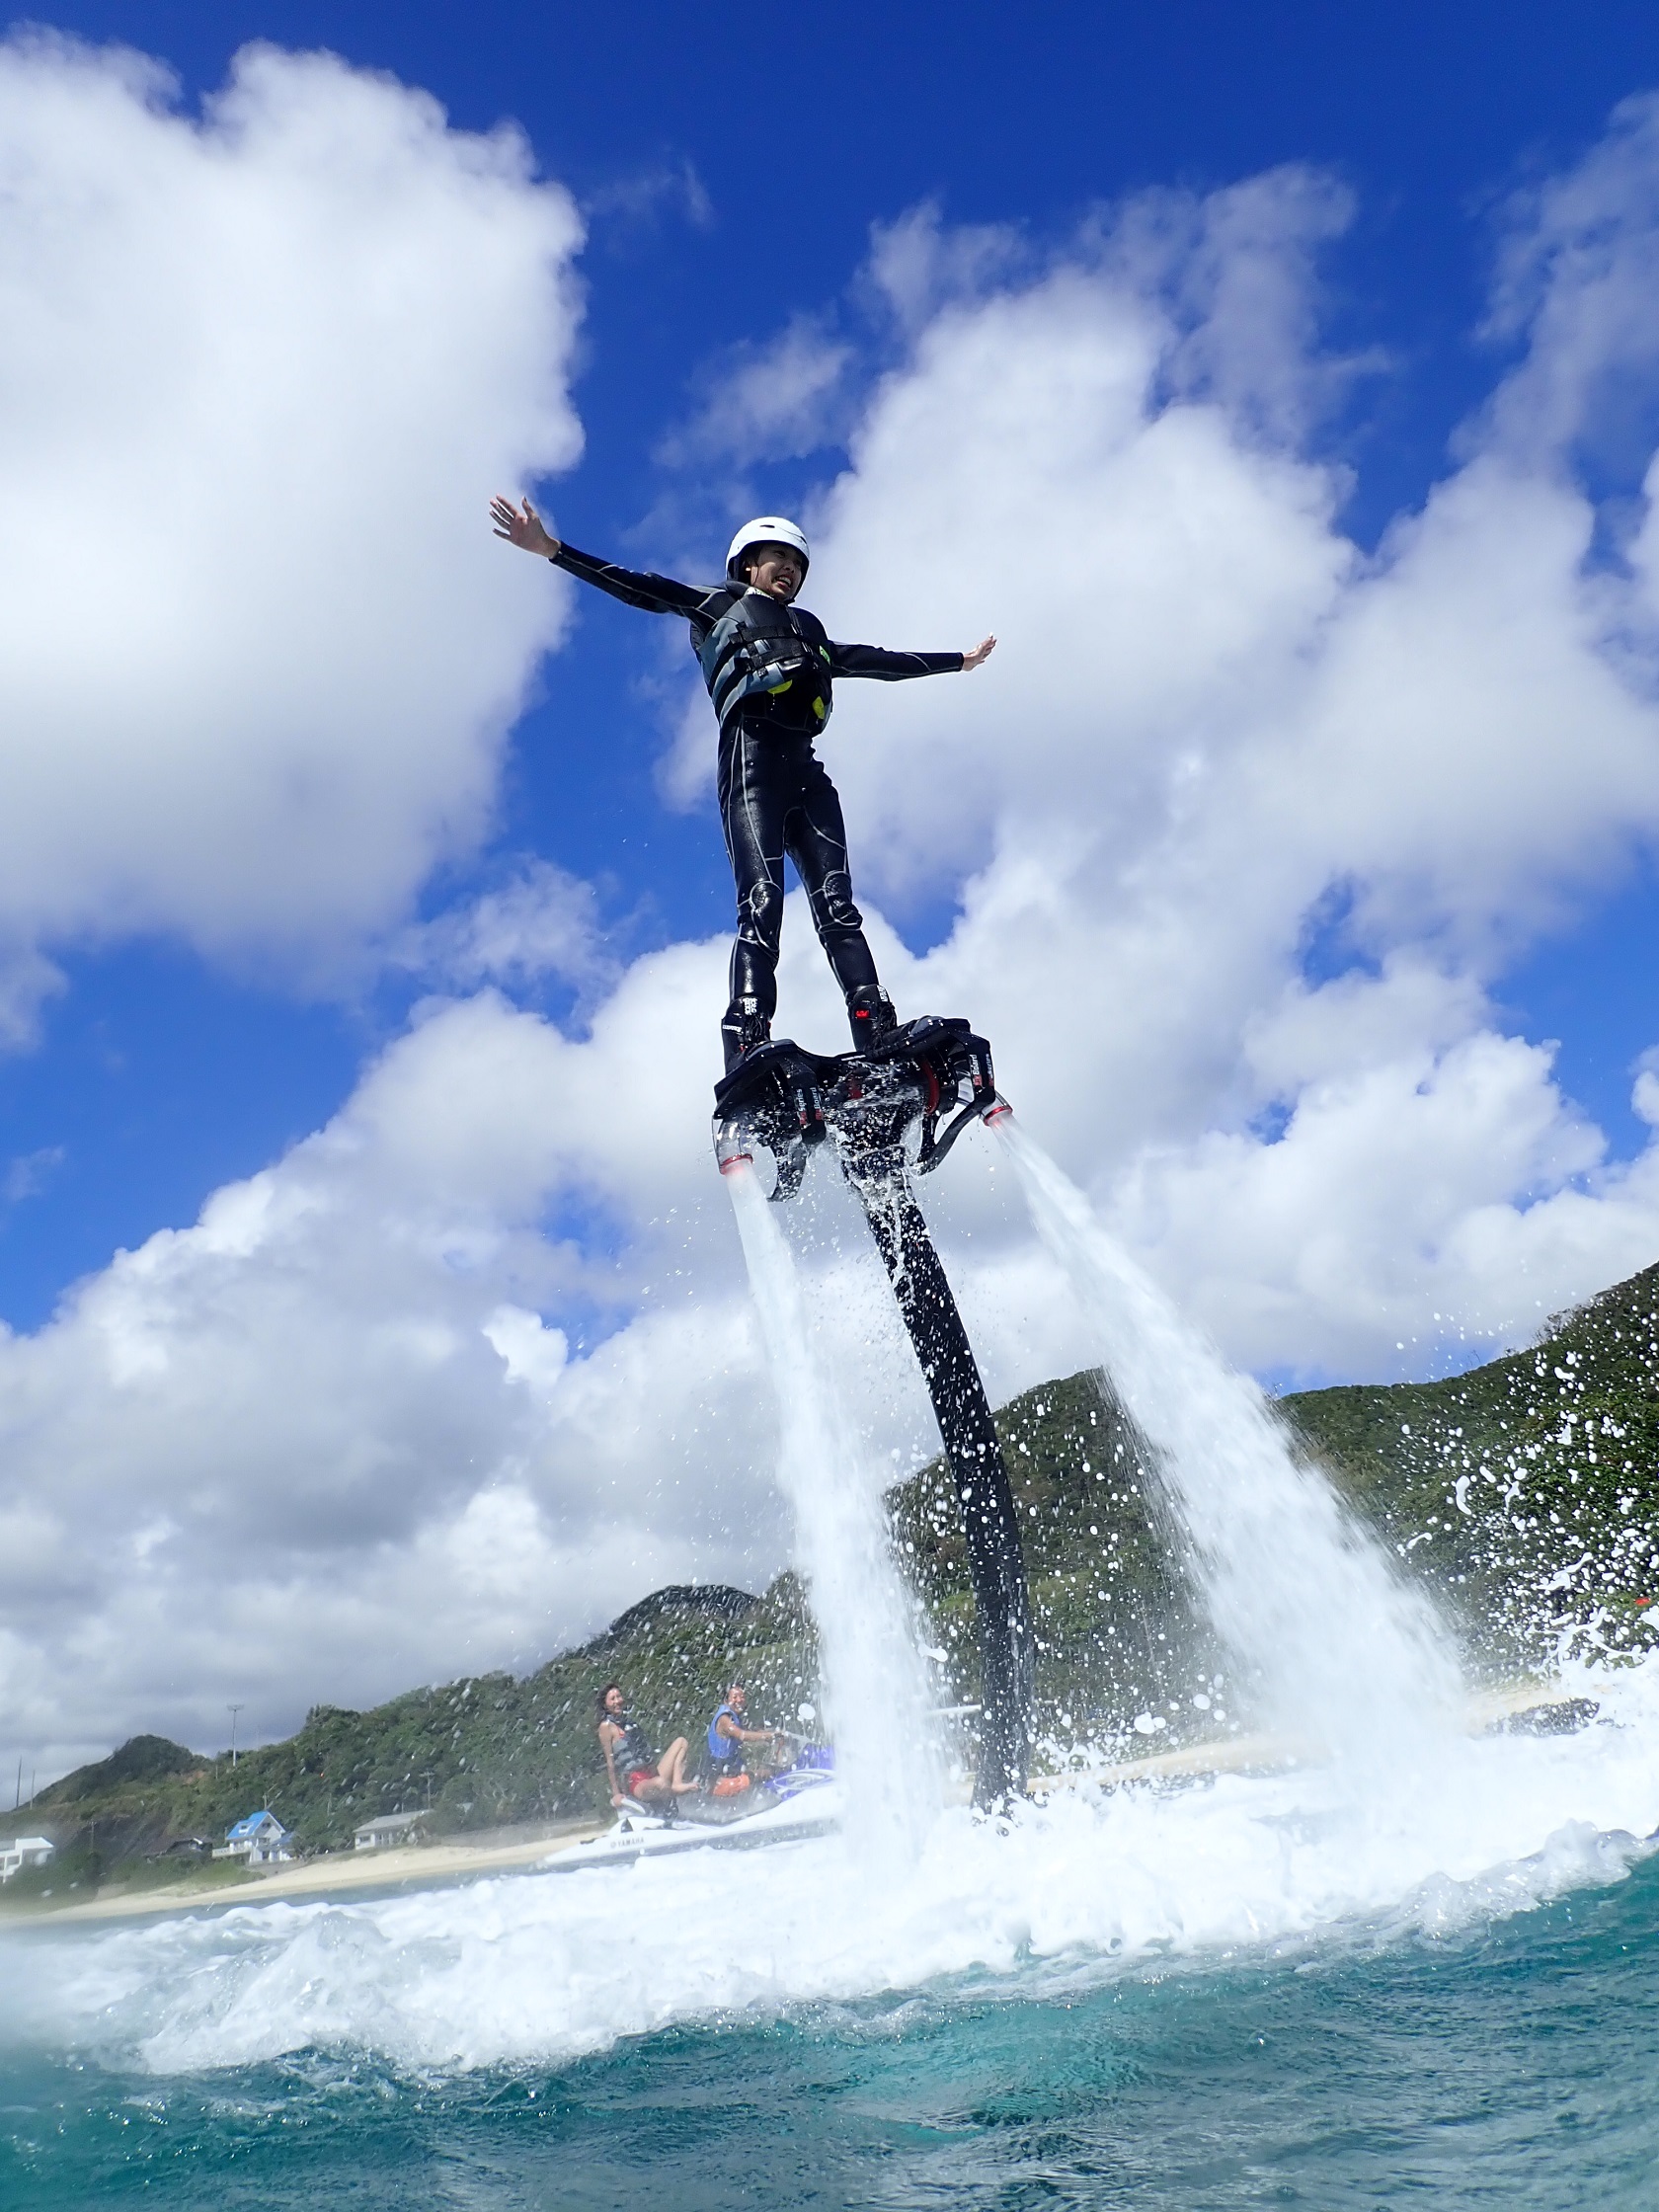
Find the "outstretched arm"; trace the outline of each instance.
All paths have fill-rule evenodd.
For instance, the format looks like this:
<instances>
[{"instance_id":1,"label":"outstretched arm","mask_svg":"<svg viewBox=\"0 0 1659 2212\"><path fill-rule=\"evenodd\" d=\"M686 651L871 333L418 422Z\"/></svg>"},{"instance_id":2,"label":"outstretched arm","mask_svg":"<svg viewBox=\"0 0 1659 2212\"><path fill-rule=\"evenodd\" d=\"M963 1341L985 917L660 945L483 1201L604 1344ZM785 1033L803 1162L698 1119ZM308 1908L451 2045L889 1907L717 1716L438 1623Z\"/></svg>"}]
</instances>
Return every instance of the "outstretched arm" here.
<instances>
[{"instance_id":1,"label":"outstretched arm","mask_svg":"<svg viewBox=\"0 0 1659 2212\"><path fill-rule=\"evenodd\" d=\"M870 646L832 642L830 647L831 675L844 677L863 677L891 681L943 672L957 672L979 668L993 650L996 640L992 635L969 652L937 653L904 653Z\"/></svg>"},{"instance_id":2,"label":"outstretched arm","mask_svg":"<svg viewBox=\"0 0 1659 2212\"><path fill-rule=\"evenodd\" d=\"M490 512L495 534L517 547L540 557L555 559L561 550L561 542L547 531L538 514L526 497L521 499L521 512L503 496L498 495L492 499Z\"/></svg>"},{"instance_id":3,"label":"outstretched arm","mask_svg":"<svg viewBox=\"0 0 1659 2212\"><path fill-rule=\"evenodd\" d=\"M547 559L573 575L632 606L647 611L690 616L701 607L709 592L650 573L634 572L582 552L550 534L526 497L518 510L506 498L497 496L490 505L495 534L521 549Z\"/></svg>"}]
</instances>

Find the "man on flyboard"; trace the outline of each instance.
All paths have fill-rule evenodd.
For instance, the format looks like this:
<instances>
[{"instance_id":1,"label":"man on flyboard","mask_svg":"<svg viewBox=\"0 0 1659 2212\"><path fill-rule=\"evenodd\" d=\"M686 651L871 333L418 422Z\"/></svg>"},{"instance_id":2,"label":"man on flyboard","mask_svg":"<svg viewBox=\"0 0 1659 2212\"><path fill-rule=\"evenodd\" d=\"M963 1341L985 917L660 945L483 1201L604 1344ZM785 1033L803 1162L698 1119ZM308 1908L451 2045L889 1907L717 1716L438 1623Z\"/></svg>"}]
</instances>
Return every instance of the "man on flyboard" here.
<instances>
[{"instance_id":1,"label":"man on flyboard","mask_svg":"<svg viewBox=\"0 0 1659 2212\"><path fill-rule=\"evenodd\" d=\"M841 806L814 744L830 717L835 676L890 680L978 669L997 642L989 636L969 652L902 652L830 641L817 617L794 603L809 571L810 551L799 526L780 516L750 520L732 540L724 584L708 589L622 568L579 551L550 535L526 498L517 507L498 496L491 509L496 534L641 610L683 616L719 722L718 800L738 895L738 932L731 960L730 1002L721 1025L727 1071L770 1037L784 898L783 857L792 859L807 894L818 933L846 1000L855 1051L867 1051L896 1027L896 1016L880 982L853 898Z\"/></svg>"}]
</instances>

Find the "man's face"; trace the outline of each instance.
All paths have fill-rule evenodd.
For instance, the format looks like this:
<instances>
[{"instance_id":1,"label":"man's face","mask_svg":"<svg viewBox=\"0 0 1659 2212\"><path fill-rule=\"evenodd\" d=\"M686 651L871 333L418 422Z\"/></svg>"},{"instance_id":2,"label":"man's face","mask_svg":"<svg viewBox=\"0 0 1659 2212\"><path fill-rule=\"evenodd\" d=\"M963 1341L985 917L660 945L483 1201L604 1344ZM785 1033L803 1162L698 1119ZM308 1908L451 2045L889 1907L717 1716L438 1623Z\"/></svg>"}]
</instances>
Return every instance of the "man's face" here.
<instances>
[{"instance_id":1,"label":"man's face","mask_svg":"<svg viewBox=\"0 0 1659 2212\"><path fill-rule=\"evenodd\" d=\"M753 549L748 559L747 572L751 586L786 604L798 594L804 581L805 570L799 555L791 548L778 544L763 544Z\"/></svg>"},{"instance_id":2,"label":"man's face","mask_svg":"<svg viewBox=\"0 0 1659 2212\"><path fill-rule=\"evenodd\" d=\"M620 1714L624 1706L624 1697L620 1689L614 1686L605 1693L605 1705L607 1712L613 1715Z\"/></svg>"},{"instance_id":3,"label":"man's face","mask_svg":"<svg viewBox=\"0 0 1659 2212\"><path fill-rule=\"evenodd\" d=\"M733 1687L729 1693L728 1701L738 1716L743 1716L746 1705L746 1693L742 1687Z\"/></svg>"}]
</instances>

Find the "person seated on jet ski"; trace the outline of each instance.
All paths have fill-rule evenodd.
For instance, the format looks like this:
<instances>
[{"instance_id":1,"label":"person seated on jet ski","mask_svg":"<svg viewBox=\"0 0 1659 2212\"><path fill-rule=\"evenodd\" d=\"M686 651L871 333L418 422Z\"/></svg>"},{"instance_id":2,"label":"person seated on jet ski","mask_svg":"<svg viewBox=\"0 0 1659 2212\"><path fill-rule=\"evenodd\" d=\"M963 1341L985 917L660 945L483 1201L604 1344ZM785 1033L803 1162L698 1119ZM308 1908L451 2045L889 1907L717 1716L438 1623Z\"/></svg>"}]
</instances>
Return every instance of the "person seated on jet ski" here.
<instances>
[{"instance_id":1,"label":"person seated on jet ski","mask_svg":"<svg viewBox=\"0 0 1659 2212\"><path fill-rule=\"evenodd\" d=\"M898 1026L853 904L845 829L838 795L813 745L831 713L833 677L867 677L888 681L978 669L996 646L991 635L967 652L902 652L830 641L818 617L793 605L807 575L811 553L800 527L782 516L756 517L735 535L723 584L708 589L623 568L579 551L549 533L526 497L517 509L501 496L491 503L495 533L639 609L684 616L719 722L718 800L738 896L738 932L731 959L729 1006L721 1024L726 1070L770 1038L784 900L784 857L788 854L807 893L817 932L845 997L855 1051L865 1051Z\"/></svg>"},{"instance_id":2,"label":"person seated on jet ski","mask_svg":"<svg viewBox=\"0 0 1659 2212\"><path fill-rule=\"evenodd\" d=\"M597 1733L604 1758L613 1807L622 1808L631 1800L650 1805L699 1789L698 1781L685 1778L684 1767L688 1746L685 1737L677 1737L660 1757L649 1745L642 1728L629 1714L621 1685L608 1683L599 1697Z\"/></svg>"},{"instance_id":3,"label":"person seated on jet ski","mask_svg":"<svg viewBox=\"0 0 1659 2212\"><path fill-rule=\"evenodd\" d=\"M770 1728L750 1728L745 1726L747 1694L743 1683L735 1683L728 1687L725 1699L709 1724L707 1746L711 1778L709 1794L719 1797L739 1794L752 1786L748 1769L746 1747L752 1743L777 1744L781 1732Z\"/></svg>"}]
</instances>

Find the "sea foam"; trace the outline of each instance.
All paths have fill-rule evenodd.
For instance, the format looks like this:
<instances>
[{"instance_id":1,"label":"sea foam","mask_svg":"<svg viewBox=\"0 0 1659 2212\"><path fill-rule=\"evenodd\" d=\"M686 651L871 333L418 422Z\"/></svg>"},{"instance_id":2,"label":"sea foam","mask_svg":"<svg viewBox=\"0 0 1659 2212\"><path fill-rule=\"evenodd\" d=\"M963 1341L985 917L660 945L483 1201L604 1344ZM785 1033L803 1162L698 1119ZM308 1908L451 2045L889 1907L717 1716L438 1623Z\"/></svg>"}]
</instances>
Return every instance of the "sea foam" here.
<instances>
[{"instance_id":1,"label":"sea foam","mask_svg":"<svg viewBox=\"0 0 1659 2212\"><path fill-rule=\"evenodd\" d=\"M1582 1673L1571 1687L1601 1702L1599 1719L1571 1735L1462 1739L1433 1786L1401 1795L1385 1768L1371 1780L1351 1761L1165 1787L1066 1791L1004 1822L954 1810L937 1817L911 1865L879 1882L839 1838L746 1853L708 1852L617 1869L529 1873L378 1900L253 1904L141 1924L13 1931L0 1943L0 2035L161 2076L256 2063L312 2048L367 2052L408 2073L565 2061L672 2024L765 2017L829 2003L896 2004L908 1993L1019 1995L1151 1971L1223 1968L1296 1951L1313 1958L1359 1944L1447 1939L1574 1888L1618 1879L1643 1852L1659 1815L1659 1659L1635 1667Z\"/></svg>"}]
</instances>

